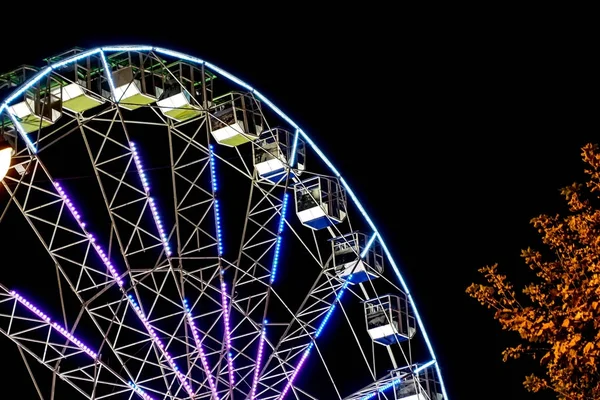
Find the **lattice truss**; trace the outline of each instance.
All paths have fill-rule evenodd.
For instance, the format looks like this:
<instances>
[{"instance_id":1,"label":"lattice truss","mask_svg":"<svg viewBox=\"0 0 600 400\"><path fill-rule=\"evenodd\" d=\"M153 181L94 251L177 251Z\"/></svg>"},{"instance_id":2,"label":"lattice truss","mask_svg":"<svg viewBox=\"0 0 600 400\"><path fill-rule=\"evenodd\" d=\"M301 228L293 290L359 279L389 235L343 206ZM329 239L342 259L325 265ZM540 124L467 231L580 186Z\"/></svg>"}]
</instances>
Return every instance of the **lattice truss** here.
<instances>
[{"instance_id":1,"label":"lattice truss","mask_svg":"<svg viewBox=\"0 0 600 400\"><path fill-rule=\"evenodd\" d=\"M267 106L262 95L206 62L164 50L119 48L84 52L79 49L50 59L47 69L25 68L0 76L0 88L10 95L3 104L1 133L16 149L1 191L0 237L11 253L0 268L0 332L15 345L24 363L23 374L32 378L31 393L42 399L75 398L171 399L394 398L389 371L404 365L414 372L418 362L431 360L428 340L420 333L382 345L367 334L364 302L378 302L383 294L408 294L384 264L394 263L381 250L382 241L361 208L352 204L336 171L322 157L321 151L310 148L298 129ZM341 268L332 255L332 243L344 245L352 250L351 267ZM308 194L323 213L301 218L301 199ZM330 188L330 199L317 198L308 183L318 181ZM346 235L360 231L367 237L363 247L353 248ZM396 323L392 314L382 314L389 325ZM362 267L365 279L352 281ZM421 399L439 398L424 390Z\"/></svg>"}]
</instances>

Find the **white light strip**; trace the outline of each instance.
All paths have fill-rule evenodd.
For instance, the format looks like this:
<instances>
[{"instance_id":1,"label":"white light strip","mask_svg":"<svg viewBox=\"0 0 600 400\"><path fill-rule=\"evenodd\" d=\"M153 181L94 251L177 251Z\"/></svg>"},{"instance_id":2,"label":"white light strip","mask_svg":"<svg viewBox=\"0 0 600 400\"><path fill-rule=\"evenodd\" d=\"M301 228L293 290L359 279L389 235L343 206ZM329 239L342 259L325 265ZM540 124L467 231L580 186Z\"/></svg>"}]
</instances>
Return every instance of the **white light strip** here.
<instances>
[{"instance_id":1,"label":"white light strip","mask_svg":"<svg viewBox=\"0 0 600 400\"><path fill-rule=\"evenodd\" d=\"M243 81L239 79L225 71L210 63L206 62L204 62L205 66L220 74L234 82L244 88L251 92L255 91L254 90L253 88Z\"/></svg>"},{"instance_id":2,"label":"white light strip","mask_svg":"<svg viewBox=\"0 0 600 400\"><path fill-rule=\"evenodd\" d=\"M95 50L86 51L73 56L61 61L59 61L51 65L50 68L53 70L61 68L74 62L92 55L100 52L102 50L98 49L93 49Z\"/></svg>"},{"instance_id":3,"label":"white light strip","mask_svg":"<svg viewBox=\"0 0 600 400\"><path fill-rule=\"evenodd\" d=\"M135 51L150 51L154 48L151 46L108 46L106 47L102 47L101 50L105 52L116 52Z\"/></svg>"},{"instance_id":4,"label":"white light strip","mask_svg":"<svg viewBox=\"0 0 600 400\"><path fill-rule=\"evenodd\" d=\"M196 63L201 65L204 64L204 61L198 58L187 55L179 52L166 49L158 47L154 47L153 50L158 53L160 53L176 58L192 62L192 63Z\"/></svg>"},{"instance_id":5,"label":"white light strip","mask_svg":"<svg viewBox=\"0 0 600 400\"><path fill-rule=\"evenodd\" d=\"M298 142L299 136L300 135L297 129L296 129L294 137L292 151L291 158L289 164L288 164L290 168L293 168L294 164L296 160L296 155Z\"/></svg>"},{"instance_id":6,"label":"white light strip","mask_svg":"<svg viewBox=\"0 0 600 400\"><path fill-rule=\"evenodd\" d=\"M27 81L15 92L10 95L4 102L8 106L14 99L23 94L30 88L38 82L52 71L52 67L47 67L39 72L33 77Z\"/></svg>"},{"instance_id":7,"label":"white light strip","mask_svg":"<svg viewBox=\"0 0 600 400\"><path fill-rule=\"evenodd\" d=\"M366 246L360 255L361 258L365 258L370 248L374 242L377 236L377 233L374 233L371 238L368 242Z\"/></svg>"},{"instance_id":8,"label":"white light strip","mask_svg":"<svg viewBox=\"0 0 600 400\"><path fill-rule=\"evenodd\" d=\"M100 54L101 60L104 67L104 68L111 92L111 95L113 99L117 102L119 102L118 101L115 96L115 87L114 82L112 78L112 71L110 67L109 66L103 51L101 49Z\"/></svg>"},{"instance_id":9,"label":"white light strip","mask_svg":"<svg viewBox=\"0 0 600 400\"><path fill-rule=\"evenodd\" d=\"M435 362L436 364L436 360L432 360L417 368L412 372L415 374L416 374L434 364Z\"/></svg>"}]
</instances>

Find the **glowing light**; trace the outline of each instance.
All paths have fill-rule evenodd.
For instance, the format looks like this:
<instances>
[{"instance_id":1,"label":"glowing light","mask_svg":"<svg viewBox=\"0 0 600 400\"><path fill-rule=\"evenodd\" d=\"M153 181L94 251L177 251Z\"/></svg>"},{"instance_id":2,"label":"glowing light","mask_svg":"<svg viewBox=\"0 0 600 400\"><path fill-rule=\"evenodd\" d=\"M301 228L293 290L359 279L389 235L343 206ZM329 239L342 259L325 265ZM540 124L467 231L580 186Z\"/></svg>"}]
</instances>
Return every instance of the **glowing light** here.
<instances>
[{"instance_id":1,"label":"glowing light","mask_svg":"<svg viewBox=\"0 0 600 400\"><path fill-rule=\"evenodd\" d=\"M350 274L333 301L315 333L314 340L315 340L320 336L323 331L336 308L337 303L341 301L342 297L352 278L352 274ZM287 394L309 355L316 342L312 341L302 355L302 357L296 366L295 370L280 395L279 400L283 400L286 394Z\"/></svg>"},{"instance_id":2,"label":"glowing light","mask_svg":"<svg viewBox=\"0 0 600 400\"><path fill-rule=\"evenodd\" d=\"M416 374L425 369L429 367L435 363L436 361L437 360L432 360L428 362L417 368L412 372L415 374Z\"/></svg>"},{"instance_id":3,"label":"glowing light","mask_svg":"<svg viewBox=\"0 0 600 400\"><path fill-rule=\"evenodd\" d=\"M221 279L221 290L222 302L225 333L226 345L229 379L230 385L233 389L235 382L233 363L233 356L231 350L232 346L231 339L230 322L229 307L226 292L227 294L227 287L223 276Z\"/></svg>"},{"instance_id":4,"label":"glowing light","mask_svg":"<svg viewBox=\"0 0 600 400\"><path fill-rule=\"evenodd\" d=\"M369 394L361 398L360 400L367 400L373 398L379 394L387 390L392 387L401 382L401 380L400 379L396 379L391 382L381 387Z\"/></svg>"},{"instance_id":5,"label":"glowing light","mask_svg":"<svg viewBox=\"0 0 600 400\"><path fill-rule=\"evenodd\" d=\"M111 68L109 66L103 51L101 49L100 51L100 55L101 61L104 67L104 68L111 92L112 98L116 101L121 100L115 98L115 87L114 82L112 76Z\"/></svg>"},{"instance_id":6,"label":"glowing light","mask_svg":"<svg viewBox=\"0 0 600 400\"><path fill-rule=\"evenodd\" d=\"M271 273L271 284L274 283L276 276L279 259L280 252L282 239L282 235L285 224L285 218L287 207L289 195L288 193L284 193L284 197L281 212L278 228L278 231L276 243L274 256L272 264Z\"/></svg>"},{"instance_id":7,"label":"glowing light","mask_svg":"<svg viewBox=\"0 0 600 400\"><path fill-rule=\"evenodd\" d=\"M8 113L9 117L11 120L17 131L25 142L28 147L33 154L37 154L37 149L34 144L29 138L27 134L24 130L23 128L10 109L9 109Z\"/></svg>"},{"instance_id":8,"label":"glowing light","mask_svg":"<svg viewBox=\"0 0 600 400\"><path fill-rule=\"evenodd\" d=\"M0 143L0 180L1 182L6 175L10 167L12 155L12 148L9 146L2 148L2 146Z\"/></svg>"},{"instance_id":9,"label":"glowing light","mask_svg":"<svg viewBox=\"0 0 600 400\"><path fill-rule=\"evenodd\" d=\"M202 64L206 63L204 61L198 58L187 55L179 52L166 49L158 47L154 47L153 50L158 53L160 53L176 58L183 60L189 61L193 63Z\"/></svg>"},{"instance_id":10,"label":"glowing light","mask_svg":"<svg viewBox=\"0 0 600 400\"><path fill-rule=\"evenodd\" d=\"M134 383L130 381L128 384L143 400L155 400L150 396L142 389Z\"/></svg>"},{"instance_id":11,"label":"glowing light","mask_svg":"<svg viewBox=\"0 0 600 400\"><path fill-rule=\"evenodd\" d=\"M219 201L217 197L218 186L217 182L215 160L212 143L209 147L210 158L209 159L211 175L211 181L214 199L214 205L217 235L218 255L221 256L223 255L223 244L221 227L221 223Z\"/></svg>"},{"instance_id":12,"label":"glowing light","mask_svg":"<svg viewBox=\"0 0 600 400\"><path fill-rule=\"evenodd\" d=\"M257 355L255 368L253 376L253 380L250 400L254 400L256 397L256 393L260 369L262 362L264 348L264 344L266 339L266 328L264 326L261 334L259 347ZM263 324L267 323L266 319Z\"/></svg>"},{"instance_id":13,"label":"glowing light","mask_svg":"<svg viewBox=\"0 0 600 400\"><path fill-rule=\"evenodd\" d=\"M150 51L154 48L151 46L137 46L133 45L135 46L112 46L102 47L101 50L105 52L119 52L124 51L122 52L129 51Z\"/></svg>"},{"instance_id":14,"label":"glowing light","mask_svg":"<svg viewBox=\"0 0 600 400\"><path fill-rule=\"evenodd\" d=\"M100 52L100 49L93 49L95 50L86 51L73 56L61 61L54 63L49 67L53 70L58 69L77 61L97 53Z\"/></svg>"},{"instance_id":15,"label":"glowing light","mask_svg":"<svg viewBox=\"0 0 600 400\"><path fill-rule=\"evenodd\" d=\"M154 200L153 197L149 196L150 190L148 182L142 166L141 159L137 150L135 143L130 142L130 146L138 174L142 183L142 185L147 196L151 210L152 215L156 226L159 231L160 238L164 248L167 256L171 256L172 252L168 243L168 238L164 229L161 218Z\"/></svg>"},{"instance_id":16,"label":"glowing light","mask_svg":"<svg viewBox=\"0 0 600 400\"><path fill-rule=\"evenodd\" d=\"M188 323L191 328L195 343L204 369L208 380L211 391L215 400L219 400L219 398L214 380L202 345L200 340L199 335L188 304L187 299L184 299L183 301L186 312L186 316Z\"/></svg>"},{"instance_id":17,"label":"glowing light","mask_svg":"<svg viewBox=\"0 0 600 400\"><path fill-rule=\"evenodd\" d=\"M293 142L292 152L289 164L290 167L293 167L297 156L296 154L297 150L299 135L299 133L297 129L296 130Z\"/></svg>"},{"instance_id":18,"label":"glowing light","mask_svg":"<svg viewBox=\"0 0 600 400\"><path fill-rule=\"evenodd\" d=\"M101 246L97 244L94 235L88 232L80 214L77 210L74 205L59 183L55 182L54 185L69 210L92 245L92 246L109 271L114 280L121 289L124 294L125 292L124 283L115 267L114 267ZM161 351L166 360L187 392L193 399L193 391L186 378L179 370L174 360L166 350L164 345L156 333L139 306L132 294L125 296L132 308L146 329L151 339L154 343Z\"/></svg>"},{"instance_id":19,"label":"glowing light","mask_svg":"<svg viewBox=\"0 0 600 400\"><path fill-rule=\"evenodd\" d=\"M58 332L66 338L86 354L90 357L95 360L98 358L97 353L93 351L86 345L76 337L67 330L57 323L52 321L50 317L39 308L22 296L13 290L10 293L17 301L23 305L40 318L51 326L54 330Z\"/></svg>"},{"instance_id":20,"label":"glowing light","mask_svg":"<svg viewBox=\"0 0 600 400\"><path fill-rule=\"evenodd\" d=\"M179 369L169 352L166 350L164 345L153 328L137 303L133 295L129 294L127 298L130 303L149 334L151 339L160 350L167 362L175 373L176 376L191 398L194 398L194 392L183 373Z\"/></svg>"},{"instance_id":21,"label":"glowing light","mask_svg":"<svg viewBox=\"0 0 600 400\"><path fill-rule=\"evenodd\" d=\"M8 106L15 99L23 94L34 85L47 75L52 71L52 67L47 67L39 72L33 77L27 81L17 90L5 99L4 103Z\"/></svg>"},{"instance_id":22,"label":"glowing light","mask_svg":"<svg viewBox=\"0 0 600 400\"><path fill-rule=\"evenodd\" d=\"M373 234L371 238L364 249L360 255L361 258L365 258L370 248L377 237L377 233Z\"/></svg>"}]
</instances>

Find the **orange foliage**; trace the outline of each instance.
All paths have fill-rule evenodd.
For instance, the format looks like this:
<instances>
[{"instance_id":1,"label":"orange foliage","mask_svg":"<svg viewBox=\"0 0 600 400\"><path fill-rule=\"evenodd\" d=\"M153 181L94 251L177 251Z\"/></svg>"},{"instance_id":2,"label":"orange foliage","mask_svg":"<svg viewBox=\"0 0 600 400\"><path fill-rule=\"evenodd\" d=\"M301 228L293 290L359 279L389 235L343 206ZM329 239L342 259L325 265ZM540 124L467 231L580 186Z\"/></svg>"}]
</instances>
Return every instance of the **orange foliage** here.
<instances>
[{"instance_id":1,"label":"orange foliage","mask_svg":"<svg viewBox=\"0 0 600 400\"><path fill-rule=\"evenodd\" d=\"M544 372L543 376L529 375L523 384L529 391L536 392L544 389L553 390L560 399L569 400L600 399L600 372L598 366L600 355L600 210L596 208L600 195L600 149L595 145L588 144L582 148L582 156L587 166L585 171L588 177L586 184L574 184L560 191L569 205L569 213L565 216L555 216L541 215L531 221L553 257L542 257L541 252L530 248L521 252L525 262L538 278L524 288L518 295L505 275L499 273L496 264L479 269L488 284L473 284L467 288L467 293L482 304L495 311L494 317L505 330L516 332L521 336L521 344L503 350L503 360L518 359L523 354L539 360Z\"/></svg>"}]
</instances>

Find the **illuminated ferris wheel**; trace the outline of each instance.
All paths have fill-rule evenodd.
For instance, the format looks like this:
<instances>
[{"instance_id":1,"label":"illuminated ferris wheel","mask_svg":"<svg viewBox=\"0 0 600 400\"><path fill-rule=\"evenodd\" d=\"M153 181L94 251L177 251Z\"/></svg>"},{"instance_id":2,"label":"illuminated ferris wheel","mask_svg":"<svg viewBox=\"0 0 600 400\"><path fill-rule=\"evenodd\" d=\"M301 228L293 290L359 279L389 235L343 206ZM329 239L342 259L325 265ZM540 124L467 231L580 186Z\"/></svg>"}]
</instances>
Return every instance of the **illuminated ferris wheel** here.
<instances>
[{"instance_id":1,"label":"illuminated ferris wheel","mask_svg":"<svg viewBox=\"0 0 600 400\"><path fill-rule=\"evenodd\" d=\"M13 367L15 376L22 370L34 399L345 399L448 400L439 367L412 297L382 237L344 178L312 140L299 126L254 88L210 63L178 52L147 46L118 46L88 50L75 49L46 60L45 68L23 67L0 76L0 240L20 261L3 260L0 272L0 346L16 345L25 368Z\"/></svg>"}]
</instances>

